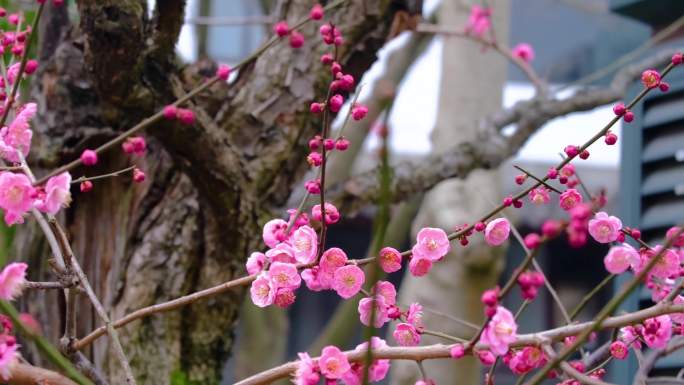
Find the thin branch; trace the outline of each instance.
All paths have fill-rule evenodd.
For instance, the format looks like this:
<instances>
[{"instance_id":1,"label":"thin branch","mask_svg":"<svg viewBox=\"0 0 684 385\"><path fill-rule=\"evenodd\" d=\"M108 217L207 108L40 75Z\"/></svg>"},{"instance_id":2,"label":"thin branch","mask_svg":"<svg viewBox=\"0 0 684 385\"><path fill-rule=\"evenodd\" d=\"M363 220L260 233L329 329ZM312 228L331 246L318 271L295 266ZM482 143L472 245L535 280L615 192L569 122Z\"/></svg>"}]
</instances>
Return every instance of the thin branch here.
<instances>
[{"instance_id":1,"label":"thin branch","mask_svg":"<svg viewBox=\"0 0 684 385\"><path fill-rule=\"evenodd\" d=\"M590 385L614 385L595 378L587 375L577 370L568 363L563 360L560 364L561 369L567 374L571 377L583 384ZM549 344L543 344L542 346L546 354L550 357L556 357L556 353L553 349Z\"/></svg>"},{"instance_id":2,"label":"thin branch","mask_svg":"<svg viewBox=\"0 0 684 385\"><path fill-rule=\"evenodd\" d=\"M56 372L24 363L18 362L11 365L11 376L7 383L11 385L34 385L39 384L62 385L77 385L77 383L66 377Z\"/></svg>"},{"instance_id":3,"label":"thin branch","mask_svg":"<svg viewBox=\"0 0 684 385\"><path fill-rule=\"evenodd\" d=\"M373 349L373 358L378 359L411 360L418 361L430 359L439 359L450 358L450 350L453 345L436 344L432 345L411 347L389 347ZM577 324L568 325L538 333L518 335L517 339L510 347L537 346L546 341L559 341L566 337L578 334L593 327L593 322L586 322ZM635 324L645 319L664 314L678 313L684 311L684 304L659 304L633 313L608 318L601 324L600 329L610 329ZM298 361L293 361L254 375L237 382L233 385L254 385L271 383L276 380L290 376L298 368ZM362 361L365 355L365 350L344 352L350 361ZM489 349L486 344L478 343L476 349Z\"/></svg>"}]
</instances>

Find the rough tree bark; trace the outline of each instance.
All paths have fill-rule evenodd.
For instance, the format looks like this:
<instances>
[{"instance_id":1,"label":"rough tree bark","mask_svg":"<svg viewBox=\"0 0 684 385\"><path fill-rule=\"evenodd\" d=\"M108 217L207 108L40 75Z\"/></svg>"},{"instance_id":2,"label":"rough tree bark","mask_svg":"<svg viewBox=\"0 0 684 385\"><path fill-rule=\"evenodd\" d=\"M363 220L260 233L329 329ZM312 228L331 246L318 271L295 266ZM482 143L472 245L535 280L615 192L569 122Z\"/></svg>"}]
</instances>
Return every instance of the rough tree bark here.
<instances>
[{"instance_id":1,"label":"rough tree bark","mask_svg":"<svg viewBox=\"0 0 684 385\"><path fill-rule=\"evenodd\" d=\"M282 206L307 167L305 160L307 139L319 130L318 120L307 112L310 101L323 98L330 73L317 61L326 48L318 43L317 24L302 29L308 43L297 51L282 42L242 69L234 86L217 84L190 103L198 122L190 127L164 121L148 130L149 153L142 159L133 159L148 174L145 183L133 186L127 176L96 183L93 192L75 195L72 207L59 219L66 224L76 254L103 302L115 319L132 310L223 282L243 273L243 262L250 251L259 248L260 226L274 215L274 209ZM77 157L83 149L95 147L169 103L214 72L212 62L185 66L175 60L174 47L184 15L185 0L158 1L151 20L147 17L146 0L77 0L80 24L70 25L65 9L50 9L41 26L41 67L31 95L40 105L35 127L35 149L29 160L39 175ZM244 292L236 291L171 313L147 318L119 331L139 384L195 383L216 384L233 342L233 328ZM343 30L347 42L339 52L345 70L360 78L385 40L395 13L411 2L382 0L352 0L332 12L331 20ZM30 261L35 280L47 278L48 270L43 261L48 254L39 233L29 226L18 233L15 253ZM63 334L61 298L57 294L28 300L54 342ZM88 353L114 384L123 377L115 360L111 359L107 338L100 339ZM114 150L102 155L97 167L74 170L74 177L97 174L122 168L130 162L121 151ZM282 0L281 17L293 23L308 14L310 0ZM86 299L79 302L78 336L100 325Z\"/></svg>"}]
</instances>

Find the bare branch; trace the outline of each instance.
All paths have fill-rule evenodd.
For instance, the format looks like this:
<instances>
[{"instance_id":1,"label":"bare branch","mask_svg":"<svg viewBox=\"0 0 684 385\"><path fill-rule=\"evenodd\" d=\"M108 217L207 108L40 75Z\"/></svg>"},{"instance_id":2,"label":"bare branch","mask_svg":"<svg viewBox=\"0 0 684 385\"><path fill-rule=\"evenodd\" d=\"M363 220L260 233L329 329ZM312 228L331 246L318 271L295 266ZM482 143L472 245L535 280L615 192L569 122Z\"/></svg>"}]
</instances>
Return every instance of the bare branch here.
<instances>
[{"instance_id":1,"label":"bare branch","mask_svg":"<svg viewBox=\"0 0 684 385\"><path fill-rule=\"evenodd\" d=\"M11 369L11 377L7 383L11 385L33 385L40 384L63 385L77 385L77 383L66 377L56 372L27 364L16 362Z\"/></svg>"}]
</instances>

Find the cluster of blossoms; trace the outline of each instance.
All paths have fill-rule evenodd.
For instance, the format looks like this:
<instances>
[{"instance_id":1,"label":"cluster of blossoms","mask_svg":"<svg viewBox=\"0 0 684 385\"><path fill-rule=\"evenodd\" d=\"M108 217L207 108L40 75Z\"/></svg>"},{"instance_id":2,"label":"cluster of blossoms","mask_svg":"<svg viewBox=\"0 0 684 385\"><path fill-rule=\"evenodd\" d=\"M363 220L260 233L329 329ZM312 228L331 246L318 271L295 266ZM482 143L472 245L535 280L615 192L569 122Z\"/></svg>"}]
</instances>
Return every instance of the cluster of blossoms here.
<instances>
[{"instance_id":1,"label":"cluster of blossoms","mask_svg":"<svg viewBox=\"0 0 684 385\"><path fill-rule=\"evenodd\" d=\"M294 375L293 382L297 385L317 385L322 375L327 383L333 383L339 380L344 382L348 385L358 385L362 383L366 369L363 364L356 362L350 362L345 354L338 348L334 346L327 346L322 349L322 355L317 359L313 359L306 353L299 353L300 362L297 370ZM386 359L378 359L373 360L368 370L368 382L377 382L383 380L386 376L390 367L390 360ZM375 349L387 347L386 341L377 337L372 337L371 342L371 349ZM354 351L359 352L365 352L368 348L368 342L364 342L356 347Z\"/></svg>"}]
</instances>

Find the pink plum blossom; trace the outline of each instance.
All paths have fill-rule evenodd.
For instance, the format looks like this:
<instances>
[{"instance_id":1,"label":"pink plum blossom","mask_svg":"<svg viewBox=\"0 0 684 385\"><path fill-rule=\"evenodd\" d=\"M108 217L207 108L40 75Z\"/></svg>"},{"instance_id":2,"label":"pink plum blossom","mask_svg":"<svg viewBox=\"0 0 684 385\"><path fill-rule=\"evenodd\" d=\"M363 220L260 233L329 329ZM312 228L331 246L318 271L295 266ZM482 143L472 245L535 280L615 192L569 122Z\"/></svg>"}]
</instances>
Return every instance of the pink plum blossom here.
<instances>
[{"instance_id":1,"label":"pink plum blossom","mask_svg":"<svg viewBox=\"0 0 684 385\"><path fill-rule=\"evenodd\" d=\"M317 242L317 234L315 230L308 225L304 225L295 230L291 238L291 242L294 252L294 256L298 263L307 264L314 262L316 259L318 247Z\"/></svg>"},{"instance_id":2,"label":"pink plum blossom","mask_svg":"<svg viewBox=\"0 0 684 385\"><path fill-rule=\"evenodd\" d=\"M412 250L412 254L435 261L439 260L447 254L450 249L450 243L446 233L443 229L426 227L420 230L417 235L417 241Z\"/></svg>"},{"instance_id":3,"label":"pink plum blossom","mask_svg":"<svg viewBox=\"0 0 684 385\"><path fill-rule=\"evenodd\" d=\"M29 126L30 121L37 111L37 105L34 103L26 103L9 126L0 129L0 156L8 161L16 163L20 161L17 151L20 151L23 157L27 156L29 152L33 133Z\"/></svg>"},{"instance_id":4,"label":"pink plum blossom","mask_svg":"<svg viewBox=\"0 0 684 385\"><path fill-rule=\"evenodd\" d=\"M335 270L334 274L332 287L342 298L347 299L352 297L359 292L365 280L364 272L357 265L346 265Z\"/></svg>"},{"instance_id":5,"label":"pink plum blossom","mask_svg":"<svg viewBox=\"0 0 684 385\"><path fill-rule=\"evenodd\" d=\"M23 219L22 215L32 208L35 190L27 175L9 172L2 172L0 175L0 206L5 212L5 222L9 225L17 223L23 223Z\"/></svg>"},{"instance_id":6,"label":"pink plum blossom","mask_svg":"<svg viewBox=\"0 0 684 385\"><path fill-rule=\"evenodd\" d=\"M473 4L466 27L466 33L469 33L477 37L482 38L486 32L490 29L491 25L491 10L485 7L481 7Z\"/></svg>"},{"instance_id":7,"label":"pink plum blossom","mask_svg":"<svg viewBox=\"0 0 684 385\"><path fill-rule=\"evenodd\" d=\"M340 351L336 346L325 346L323 349L318 363L322 374L327 378L333 380L342 378L343 375L351 369L351 367L345 354Z\"/></svg>"},{"instance_id":8,"label":"pink plum blossom","mask_svg":"<svg viewBox=\"0 0 684 385\"><path fill-rule=\"evenodd\" d=\"M287 238L286 231L288 226L287 222L281 219L274 219L267 222L264 226L262 236L265 244L269 247L273 248L279 243L285 241Z\"/></svg>"},{"instance_id":9,"label":"pink plum blossom","mask_svg":"<svg viewBox=\"0 0 684 385\"><path fill-rule=\"evenodd\" d=\"M330 287L324 287L320 279L320 268L317 266L313 266L315 267L304 269L301 273L301 277L304 281L308 289L312 291L321 291Z\"/></svg>"},{"instance_id":10,"label":"pink plum blossom","mask_svg":"<svg viewBox=\"0 0 684 385\"><path fill-rule=\"evenodd\" d=\"M652 318L646 319L643 323L642 337L647 346L652 349L657 348L662 348L666 346L670 339L672 334L672 323L669 315L662 315Z\"/></svg>"},{"instance_id":11,"label":"pink plum blossom","mask_svg":"<svg viewBox=\"0 0 684 385\"><path fill-rule=\"evenodd\" d=\"M68 172L64 172L48 179L45 188L45 193L41 200L37 200L35 204L38 209L49 214L54 215L58 212L61 207L67 207L71 201L70 186L72 178Z\"/></svg>"},{"instance_id":12,"label":"pink plum blossom","mask_svg":"<svg viewBox=\"0 0 684 385\"><path fill-rule=\"evenodd\" d=\"M641 253L642 258L641 265L636 271L640 271L648 262L652 258L659 254L661 255L648 274L650 275L664 279L673 276L679 273L680 265L680 259L678 254L670 249L662 250L662 245L657 245L651 250L646 250Z\"/></svg>"},{"instance_id":13,"label":"pink plum blossom","mask_svg":"<svg viewBox=\"0 0 684 385\"><path fill-rule=\"evenodd\" d=\"M527 63L530 63L535 57L534 49L530 44L524 43L518 43L512 50L512 55L522 60Z\"/></svg>"},{"instance_id":14,"label":"pink plum blossom","mask_svg":"<svg viewBox=\"0 0 684 385\"><path fill-rule=\"evenodd\" d=\"M610 346L610 352L611 356L617 359L624 360L622 359L628 358L627 357L629 353L629 347L622 341L617 340L619 341L614 341Z\"/></svg>"},{"instance_id":15,"label":"pink plum blossom","mask_svg":"<svg viewBox=\"0 0 684 385\"><path fill-rule=\"evenodd\" d=\"M284 243L279 243L274 248L267 250L265 254L267 261L272 262L280 262L292 264L296 262L294 255L294 251L292 247L288 244Z\"/></svg>"},{"instance_id":16,"label":"pink plum blossom","mask_svg":"<svg viewBox=\"0 0 684 385\"><path fill-rule=\"evenodd\" d=\"M260 307L265 307L270 305L274 303L276 292L276 288L273 282L263 273L253 281L251 286L250 291L252 302L256 305Z\"/></svg>"},{"instance_id":17,"label":"pink plum blossom","mask_svg":"<svg viewBox=\"0 0 684 385\"><path fill-rule=\"evenodd\" d=\"M500 356L504 355L508 350L511 343L516 341L517 324L512 313L502 306L498 306L494 315L489 322L482 334L481 341L489 346L489 348L495 355Z\"/></svg>"},{"instance_id":18,"label":"pink plum blossom","mask_svg":"<svg viewBox=\"0 0 684 385\"><path fill-rule=\"evenodd\" d=\"M0 376L3 380L8 381L11 377L11 371L13 366L18 360L19 353L18 352L19 345L15 342L13 337L10 337L12 341L4 341L0 343Z\"/></svg>"},{"instance_id":19,"label":"pink plum blossom","mask_svg":"<svg viewBox=\"0 0 684 385\"><path fill-rule=\"evenodd\" d=\"M414 346L419 344L421 339L419 334L414 326L408 323L398 323L392 335L399 345L404 346Z\"/></svg>"},{"instance_id":20,"label":"pink plum blossom","mask_svg":"<svg viewBox=\"0 0 684 385\"><path fill-rule=\"evenodd\" d=\"M333 204L325 202L325 218L326 224L333 224L337 223L340 219L340 215L338 210ZM312 218L317 221L321 221L323 215L320 204L319 204L312 207Z\"/></svg>"},{"instance_id":21,"label":"pink plum blossom","mask_svg":"<svg viewBox=\"0 0 684 385\"><path fill-rule=\"evenodd\" d=\"M544 187L540 187L531 190L528 195L530 202L536 205L540 205L549 203L550 199L548 190Z\"/></svg>"},{"instance_id":22,"label":"pink plum blossom","mask_svg":"<svg viewBox=\"0 0 684 385\"><path fill-rule=\"evenodd\" d=\"M308 353L298 353L299 361L296 372L295 371L293 382L297 385L314 385L318 384L320 377L317 371L317 367L316 363L312 360Z\"/></svg>"},{"instance_id":23,"label":"pink plum blossom","mask_svg":"<svg viewBox=\"0 0 684 385\"><path fill-rule=\"evenodd\" d=\"M598 212L593 219L589 220L588 225L588 230L591 236L599 243L609 243L615 241L620 233L622 226L620 219L614 216L610 216L604 212Z\"/></svg>"},{"instance_id":24,"label":"pink plum blossom","mask_svg":"<svg viewBox=\"0 0 684 385\"><path fill-rule=\"evenodd\" d=\"M575 207L578 204L582 202L582 197L580 193L575 189L570 188L565 191L560 195L559 202L560 207L564 210L568 211Z\"/></svg>"},{"instance_id":25,"label":"pink plum blossom","mask_svg":"<svg viewBox=\"0 0 684 385\"><path fill-rule=\"evenodd\" d=\"M624 245L611 247L604 259L604 264L607 271L613 274L619 274L624 272L631 266L638 266L640 259L639 253L631 246L627 244L622 244Z\"/></svg>"},{"instance_id":26,"label":"pink plum blossom","mask_svg":"<svg viewBox=\"0 0 684 385\"><path fill-rule=\"evenodd\" d=\"M380 266L386 273L390 273L395 272L401 269L402 265L402 258L401 253L395 249L391 247L386 247L380 250L378 258L378 262Z\"/></svg>"},{"instance_id":27,"label":"pink plum blossom","mask_svg":"<svg viewBox=\"0 0 684 385\"><path fill-rule=\"evenodd\" d=\"M413 255L409 263L409 270L411 274L417 277L420 277L425 275L429 272L432 267L432 261L429 259L421 256Z\"/></svg>"},{"instance_id":28,"label":"pink plum blossom","mask_svg":"<svg viewBox=\"0 0 684 385\"><path fill-rule=\"evenodd\" d=\"M266 262L266 257L264 253L258 252L252 252L248 258L246 264L246 269L249 275L254 275L259 274L263 269Z\"/></svg>"},{"instance_id":29,"label":"pink plum blossom","mask_svg":"<svg viewBox=\"0 0 684 385\"><path fill-rule=\"evenodd\" d=\"M380 295L375 297L365 297L359 301L358 310L361 323L367 326L370 326L373 307L375 304L375 317L373 320L373 325L376 329L382 327L389 319L387 312L387 305L383 296Z\"/></svg>"},{"instance_id":30,"label":"pink plum blossom","mask_svg":"<svg viewBox=\"0 0 684 385\"><path fill-rule=\"evenodd\" d=\"M330 248L322 254L319 264L319 280L323 287L326 289L332 288L335 271L339 268L346 265L348 259L346 254L342 249L336 248Z\"/></svg>"},{"instance_id":31,"label":"pink plum blossom","mask_svg":"<svg viewBox=\"0 0 684 385\"><path fill-rule=\"evenodd\" d=\"M488 223L485 229L485 239L487 243L491 246L498 246L504 243L508 239L510 232L510 225L509 221L505 218L496 218Z\"/></svg>"},{"instance_id":32,"label":"pink plum blossom","mask_svg":"<svg viewBox=\"0 0 684 385\"><path fill-rule=\"evenodd\" d=\"M301 277L299 276L297 268L293 264L280 262L273 262L270 266L266 276L273 282L275 288L297 289L301 284Z\"/></svg>"},{"instance_id":33,"label":"pink plum blossom","mask_svg":"<svg viewBox=\"0 0 684 385\"><path fill-rule=\"evenodd\" d=\"M370 292L375 295L382 296L385 300L386 306L391 306L396 304L396 298L397 294L395 286L391 282L385 281L378 281Z\"/></svg>"},{"instance_id":34,"label":"pink plum blossom","mask_svg":"<svg viewBox=\"0 0 684 385\"><path fill-rule=\"evenodd\" d=\"M26 281L26 272L28 265L24 263L10 263L4 268L0 274L0 299L10 301L20 296L24 288Z\"/></svg>"},{"instance_id":35,"label":"pink plum blossom","mask_svg":"<svg viewBox=\"0 0 684 385\"><path fill-rule=\"evenodd\" d=\"M407 322L411 324L418 330L423 330L423 324L422 320L423 314L423 306L418 303L412 303L409 307L406 318Z\"/></svg>"},{"instance_id":36,"label":"pink plum blossom","mask_svg":"<svg viewBox=\"0 0 684 385\"><path fill-rule=\"evenodd\" d=\"M368 380L371 382L375 382L383 380L386 376L390 367L390 359L377 359L372 362L368 372ZM385 340L374 336L371 339L371 348L374 349L383 348L388 346ZM364 366L360 364L355 367L353 365L353 371L359 381L363 379ZM368 342L363 342L354 349L357 351L366 351L368 348ZM348 381L345 375L345 384L350 385L354 384Z\"/></svg>"}]
</instances>

